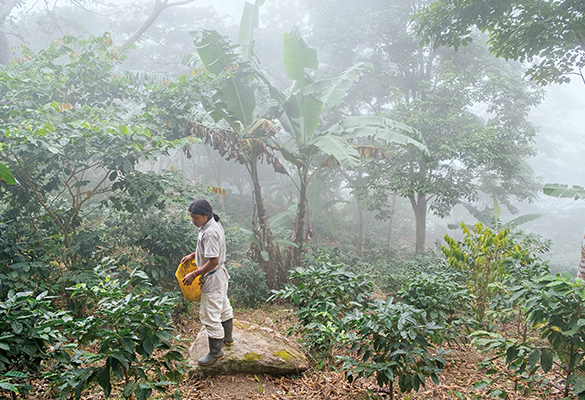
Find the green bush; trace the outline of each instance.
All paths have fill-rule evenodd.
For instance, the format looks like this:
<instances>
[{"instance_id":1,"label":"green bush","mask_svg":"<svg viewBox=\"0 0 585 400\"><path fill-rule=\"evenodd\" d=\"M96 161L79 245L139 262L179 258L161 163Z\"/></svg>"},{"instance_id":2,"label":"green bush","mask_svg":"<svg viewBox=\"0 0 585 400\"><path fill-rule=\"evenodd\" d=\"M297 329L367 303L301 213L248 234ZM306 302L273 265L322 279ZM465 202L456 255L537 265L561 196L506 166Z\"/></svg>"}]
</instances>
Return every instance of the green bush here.
<instances>
[{"instance_id":1,"label":"green bush","mask_svg":"<svg viewBox=\"0 0 585 400\"><path fill-rule=\"evenodd\" d=\"M164 393L168 387L180 381L185 371L186 363L182 357L183 347L173 343L178 340L172 334L172 310L177 300L173 297L152 295L151 287L144 272L135 270L130 274L130 279L124 282L116 279L115 268L109 260L104 260L104 265L96 267L92 284L78 284L72 289L74 297L82 297L92 308L92 315L71 322L64 326L63 333L69 340L55 346L54 356L56 363L46 375L62 397L79 399L86 389L99 385L107 398L117 389L119 397L143 399L150 398L154 390ZM87 351L89 345L99 350L94 353Z\"/></svg>"},{"instance_id":2,"label":"green bush","mask_svg":"<svg viewBox=\"0 0 585 400\"><path fill-rule=\"evenodd\" d=\"M339 327L339 323L345 313L355 307L361 307L371 296L373 289L373 284L360 275L355 274L342 265L335 265L328 261L316 258L317 265L295 269L290 272L289 278L292 284L287 284L283 289L273 292L271 299L280 298L289 301L299 309L295 312L298 322L288 332L293 333L301 333L307 346L316 351L319 356L330 357L333 346L345 337L345 332Z\"/></svg>"},{"instance_id":3,"label":"green bush","mask_svg":"<svg viewBox=\"0 0 585 400\"><path fill-rule=\"evenodd\" d=\"M541 340L528 340L524 337L505 337L499 333L483 331L477 331L472 336L474 344L481 350L490 354L490 358L482 366L487 369L486 378L476 385L483 387L494 385L488 392L494 396L506 397L506 393L500 386L494 384L501 381L513 379L517 382L516 388L527 394L533 389L536 383L546 383L542 373L554 373L559 374L558 380L564 382L564 397L568 398L571 393L579 399L585 399L585 379L583 375L585 369L585 283L567 273L562 273L555 276L545 276L534 282L528 280L517 286L512 292L512 297L522 297L526 300L524 307L528 320L537 330ZM506 369L499 368L497 359L504 360Z\"/></svg>"},{"instance_id":4,"label":"green bush","mask_svg":"<svg viewBox=\"0 0 585 400\"><path fill-rule=\"evenodd\" d=\"M266 283L266 274L255 263L249 262L244 265L239 267L229 268L230 279L229 294L230 299L240 306L246 308L256 308L262 304L264 304L270 295L270 291Z\"/></svg>"},{"instance_id":5,"label":"green bush","mask_svg":"<svg viewBox=\"0 0 585 400\"><path fill-rule=\"evenodd\" d=\"M39 292L50 290L52 269L47 259L47 254L44 246L50 239L45 241L38 239L38 235L31 231L28 226L18 222L14 215L4 214L0 215L0 230L0 265L4 266L0 270L0 299L4 298L11 289L16 292L35 291Z\"/></svg>"},{"instance_id":6,"label":"green bush","mask_svg":"<svg viewBox=\"0 0 585 400\"><path fill-rule=\"evenodd\" d=\"M370 279L386 294L394 295L407 284L408 281L422 274L436 275L452 270L447 264L443 256L439 256L434 250L428 250L420 254L414 259L396 256L396 257L370 265L366 264L362 273L366 275Z\"/></svg>"},{"instance_id":7,"label":"green bush","mask_svg":"<svg viewBox=\"0 0 585 400\"><path fill-rule=\"evenodd\" d=\"M57 328L72 318L64 311L54 311L47 292L41 293L35 296L32 291L18 292L11 290L0 303L0 372L11 371L36 374L40 371L42 361L49 357L47 353L47 348L62 339L62 335Z\"/></svg>"},{"instance_id":8,"label":"green bush","mask_svg":"<svg viewBox=\"0 0 585 400\"><path fill-rule=\"evenodd\" d=\"M347 314L343 320L343 325L349 333L346 342L352 354L340 358L343 362L342 368L345 372L346 379L352 382L358 377L368 377L374 374L379 387L389 386L390 399L392 399L394 382L397 377L401 392L418 391L420 387L425 385L425 378L430 377L435 384L439 384L437 373L442 372L445 361L442 357L442 349L435 349L431 339L440 327L426 320L424 312L404 303L393 303L391 298L387 301L377 300L371 303L361 311L357 309ZM437 355L431 355L431 350L436 350Z\"/></svg>"},{"instance_id":9,"label":"green bush","mask_svg":"<svg viewBox=\"0 0 585 400\"><path fill-rule=\"evenodd\" d=\"M408 282L404 288L398 291L397 295L402 298L403 302L423 311L427 318L444 328L436 332L443 338L449 341L462 338L461 328L466 326L470 330L475 327L471 307L473 303L473 297L464 283L459 282L455 274L442 273L438 275L421 274Z\"/></svg>"}]
</instances>

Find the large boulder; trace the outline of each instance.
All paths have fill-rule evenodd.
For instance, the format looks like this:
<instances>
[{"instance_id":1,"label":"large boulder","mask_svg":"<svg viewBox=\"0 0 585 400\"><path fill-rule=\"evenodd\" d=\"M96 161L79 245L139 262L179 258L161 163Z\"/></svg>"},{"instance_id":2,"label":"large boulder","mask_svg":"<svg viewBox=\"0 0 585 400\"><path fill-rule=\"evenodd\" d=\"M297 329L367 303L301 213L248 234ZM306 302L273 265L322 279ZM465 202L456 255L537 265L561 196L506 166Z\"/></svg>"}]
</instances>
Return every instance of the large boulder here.
<instances>
[{"instance_id":1,"label":"large boulder","mask_svg":"<svg viewBox=\"0 0 585 400\"><path fill-rule=\"evenodd\" d=\"M201 330L189 350L189 364L194 368L189 371L190 378L198 378L222 374L226 375L243 374L268 374L277 376L298 374L308 369L308 361L306 357L294 342L272 329L244 321L234 320L233 335L235 343L231 346L223 345L224 358L215 362L208 366L199 366L197 360L208 353L208 341L205 330Z\"/></svg>"}]
</instances>

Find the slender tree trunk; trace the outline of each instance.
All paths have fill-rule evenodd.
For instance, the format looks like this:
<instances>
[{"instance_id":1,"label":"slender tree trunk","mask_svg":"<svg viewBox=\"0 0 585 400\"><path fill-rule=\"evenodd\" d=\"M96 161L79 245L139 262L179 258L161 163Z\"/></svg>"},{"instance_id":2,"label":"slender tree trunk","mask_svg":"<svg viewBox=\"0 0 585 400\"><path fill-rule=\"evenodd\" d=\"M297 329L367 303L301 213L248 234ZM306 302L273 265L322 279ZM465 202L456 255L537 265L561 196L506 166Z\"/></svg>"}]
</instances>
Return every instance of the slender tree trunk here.
<instances>
[{"instance_id":1,"label":"slender tree trunk","mask_svg":"<svg viewBox=\"0 0 585 400\"><path fill-rule=\"evenodd\" d=\"M5 33L2 26L0 26L0 64L5 65L10 61L11 57L11 51L9 43Z\"/></svg>"},{"instance_id":2,"label":"slender tree trunk","mask_svg":"<svg viewBox=\"0 0 585 400\"><path fill-rule=\"evenodd\" d=\"M581 244L580 263L579 261L578 272L577 277L583 280L585 280L585 234Z\"/></svg>"},{"instance_id":3,"label":"slender tree trunk","mask_svg":"<svg viewBox=\"0 0 585 400\"><path fill-rule=\"evenodd\" d=\"M303 246L306 240L307 236L305 228L307 217L308 208L307 189L308 185L307 184L306 174L300 173L301 178L299 194L299 200L293 228L293 233L291 239L297 246L297 247L290 246L285 262L285 274L288 274L288 271L295 267L300 265L301 256L303 251Z\"/></svg>"},{"instance_id":4,"label":"slender tree trunk","mask_svg":"<svg viewBox=\"0 0 585 400\"><path fill-rule=\"evenodd\" d=\"M426 226L427 199L426 196L418 192L415 196L410 197L411 204L415 215L416 234L416 238L415 255L419 254L425 250Z\"/></svg>"},{"instance_id":5,"label":"slender tree trunk","mask_svg":"<svg viewBox=\"0 0 585 400\"><path fill-rule=\"evenodd\" d=\"M9 62L12 57L10 46L5 30L5 22L8 17L14 8L22 2L22 0L2 0L0 3L0 64L5 65Z\"/></svg>"},{"instance_id":6,"label":"slender tree trunk","mask_svg":"<svg viewBox=\"0 0 585 400\"><path fill-rule=\"evenodd\" d=\"M253 229L257 242L261 245L253 253L253 258L258 262L259 266L266 274L267 285L271 289L278 289L282 283L286 280L286 274L278 263L281 261L280 249L274 242L274 236L268 224L269 219L266 211L264 207L260 183L258 175L256 158L250 165L250 174L252 179L255 204L255 218L253 218ZM257 246L253 244L252 249Z\"/></svg>"},{"instance_id":7,"label":"slender tree trunk","mask_svg":"<svg viewBox=\"0 0 585 400\"><path fill-rule=\"evenodd\" d=\"M392 247L393 232L395 215L396 201L396 194L392 194L391 199L391 214L389 219L387 243L388 247Z\"/></svg>"},{"instance_id":8,"label":"slender tree trunk","mask_svg":"<svg viewBox=\"0 0 585 400\"><path fill-rule=\"evenodd\" d=\"M358 235L356 247L356 253L359 257L363 258L364 254L365 242L365 213L363 209L357 203L358 219Z\"/></svg>"}]
</instances>

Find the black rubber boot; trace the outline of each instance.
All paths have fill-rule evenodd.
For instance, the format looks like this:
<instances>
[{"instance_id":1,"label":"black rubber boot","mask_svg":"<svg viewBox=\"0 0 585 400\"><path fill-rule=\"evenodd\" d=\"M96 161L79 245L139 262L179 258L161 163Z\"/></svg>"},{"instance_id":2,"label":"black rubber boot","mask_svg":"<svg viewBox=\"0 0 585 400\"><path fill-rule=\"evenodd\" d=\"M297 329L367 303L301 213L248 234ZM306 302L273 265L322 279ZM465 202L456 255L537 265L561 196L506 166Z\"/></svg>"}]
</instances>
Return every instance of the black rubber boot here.
<instances>
[{"instance_id":1,"label":"black rubber boot","mask_svg":"<svg viewBox=\"0 0 585 400\"><path fill-rule=\"evenodd\" d=\"M229 346L233 345L234 344L234 340L232 336L233 328L233 318L229 319L229 320L222 322L222 325L224 330L224 334L223 343Z\"/></svg>"},{"instance_id":2,"label":"black rubber boot","mask_svg":"<svg viewBox=\"0 0 585 400\"><path fill-rule=\"evenodd\" d=\"M208 338L209 346L209 353L203 357L198 360L198 365L208 365L214 362L223 358L224 354L221 348L223 343L223 339L218 339Z\"/></svg>"}]
</instances>

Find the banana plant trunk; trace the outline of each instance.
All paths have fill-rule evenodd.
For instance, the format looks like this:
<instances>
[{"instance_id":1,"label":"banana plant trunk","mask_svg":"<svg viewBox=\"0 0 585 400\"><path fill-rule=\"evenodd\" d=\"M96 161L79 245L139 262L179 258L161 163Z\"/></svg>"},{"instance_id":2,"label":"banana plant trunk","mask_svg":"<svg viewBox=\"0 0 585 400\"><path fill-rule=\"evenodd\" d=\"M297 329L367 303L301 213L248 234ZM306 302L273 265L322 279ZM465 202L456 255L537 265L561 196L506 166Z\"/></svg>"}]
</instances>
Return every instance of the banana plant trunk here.
<instances>
[{"instance_id":1,"label":"banana plant trunk","mask_svg":"<svg viewBox=\"0 0 585 400\"><path fill-rule=\"evenodd\" d=\"M297 266L300 266L301 262L301 258L303 250L303 246L307 239L306 225L308 209L308 200L307 196L308 180L306 174L300 174L301 178L299 192L299 201L293 227L293 231L291 240L296 244L296 247L290 246L288 249L288 253L285 261L286 263L286 273Z\"/></svg>"},{"instance_id":2,"label":"banana plant trunk","mask_svg":"<svg viewBox=\"0 0 585 400\"><path fill-rule=\"evenodd\" d=\"M257 166L257 162L252 162L250 166L250 174L254 188L255 216L252 221L253 225L253 233L259 246L253 243L251 247L252 253L252 257L266 274L266 279L268 287L275 290L279 289L281 284L286 281L286 273L280 265L281 256L279 247L274 242L274 235L270 228L268 215L264 206L260 182L258 175Z\"/></svg>"}]
</instances>

